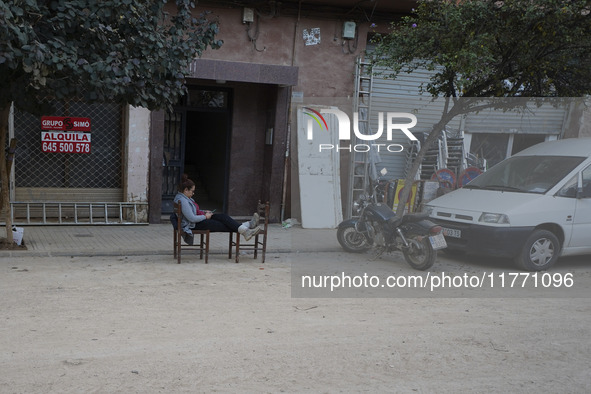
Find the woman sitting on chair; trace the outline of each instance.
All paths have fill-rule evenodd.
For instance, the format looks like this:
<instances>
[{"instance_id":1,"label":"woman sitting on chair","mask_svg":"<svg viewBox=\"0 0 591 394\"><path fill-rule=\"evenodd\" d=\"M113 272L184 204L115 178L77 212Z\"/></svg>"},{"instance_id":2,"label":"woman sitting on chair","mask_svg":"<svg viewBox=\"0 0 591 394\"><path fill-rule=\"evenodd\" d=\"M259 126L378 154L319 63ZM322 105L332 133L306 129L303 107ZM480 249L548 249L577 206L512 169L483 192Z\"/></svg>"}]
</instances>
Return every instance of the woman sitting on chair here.
<instances>
[{"instance_id":1,"label":"woman sitting on chair","mask_svg":"<svg viewBox=\"0 0 591 394\"><path fill-rule=\"evenodd\" d=\"M182 216L181 225L183 232L183 238L187 244L193 245L193 235L191 230L209 230L212 232L237 232L243 235L246 241L250 240L253 236L259 233L260 229L258 226L259 217L256 212L250 221L241 224L226 214L200 210L198 205L193 198L195 187L195 183L189 179L187 175L183 173L179 187L179 191L175 197L173 202L181 204Z\"/></svg>"}]
</instances>

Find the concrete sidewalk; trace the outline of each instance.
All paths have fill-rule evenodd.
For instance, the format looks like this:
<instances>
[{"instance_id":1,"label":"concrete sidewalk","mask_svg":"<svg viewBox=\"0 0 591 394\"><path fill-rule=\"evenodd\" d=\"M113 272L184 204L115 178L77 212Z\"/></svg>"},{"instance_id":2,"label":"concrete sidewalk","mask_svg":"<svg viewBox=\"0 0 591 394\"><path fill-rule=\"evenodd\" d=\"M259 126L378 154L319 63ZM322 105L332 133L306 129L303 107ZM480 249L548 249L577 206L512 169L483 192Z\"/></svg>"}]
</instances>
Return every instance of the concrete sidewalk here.
<instances>
[{"instance_id":1,"label":"concrete sidewalk","mask_svg":"<svg viewBox=\"0 0 591 394\"><path fill-rule=\"evenodd\" d=\"M151 225L114 226L24 226L24 244L28 250L0 250L0 258L10 257L79 256L164 255L173 255L173 232L170 224L153 224ZM284 228L279 224L270 224L269 229L267 248L267 253L292 253L311 251L337 251L341 249L336 238L336 229L304 229L299 226ZM228 233L212 233L210 240L210 254L228 254ZM191 250L186 253L197 253Z\"/></svg>"}]
</instances>

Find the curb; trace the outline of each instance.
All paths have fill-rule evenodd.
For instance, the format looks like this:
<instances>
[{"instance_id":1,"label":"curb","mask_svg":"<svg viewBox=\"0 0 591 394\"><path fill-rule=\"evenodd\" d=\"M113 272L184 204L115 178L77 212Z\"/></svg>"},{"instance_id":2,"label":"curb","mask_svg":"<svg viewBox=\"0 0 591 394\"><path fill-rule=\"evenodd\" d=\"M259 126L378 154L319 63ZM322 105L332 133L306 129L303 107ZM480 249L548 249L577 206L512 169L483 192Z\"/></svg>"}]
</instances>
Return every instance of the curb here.
<instances>
[{"instance_id":1,"label":"curb","mask_svg":"<svg viewBox=\"0 0 591 394\"><path fill-rule=\"evenodd\" d=\"M6 258L11 257L15 258L22 257L108 257L131 256L168 256L173 257L173 250L140 250L102 251L91 252L89 251L72 251L68 252L60 251L32 251L24 250L22 251L0 251L0 258ZM268 249L265 254L289 254L312 253L332 253L341 252L342 250L335 248L329 248L325 249L317 249L311 250L302 249L298 250L282 249ZM210 255L225 255L229 252L221 250L209 251ZM248 256L248 253L244 255Z\"/></svg>"}]
</instances>

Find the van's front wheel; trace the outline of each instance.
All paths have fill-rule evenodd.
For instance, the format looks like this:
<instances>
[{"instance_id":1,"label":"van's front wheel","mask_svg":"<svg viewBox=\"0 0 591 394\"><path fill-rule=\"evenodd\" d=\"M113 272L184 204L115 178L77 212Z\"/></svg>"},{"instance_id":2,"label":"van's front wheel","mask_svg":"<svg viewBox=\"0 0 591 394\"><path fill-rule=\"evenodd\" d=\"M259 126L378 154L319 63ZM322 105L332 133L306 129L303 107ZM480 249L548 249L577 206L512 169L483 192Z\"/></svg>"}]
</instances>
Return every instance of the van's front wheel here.
<instances>
[{"instance_id":1,"label":"van's front wheel","mask_svg":"<svg viewBox=\"0 0 591 394\"><path fill-rule=\"evenodd\" d=\"M560 252L560 243L557 237L551 232L547 230L535 230L526 241L522 250L515 260L520 267L528 271L540 271L549 269L556 261Z\"/></svg>"}]
</instances>

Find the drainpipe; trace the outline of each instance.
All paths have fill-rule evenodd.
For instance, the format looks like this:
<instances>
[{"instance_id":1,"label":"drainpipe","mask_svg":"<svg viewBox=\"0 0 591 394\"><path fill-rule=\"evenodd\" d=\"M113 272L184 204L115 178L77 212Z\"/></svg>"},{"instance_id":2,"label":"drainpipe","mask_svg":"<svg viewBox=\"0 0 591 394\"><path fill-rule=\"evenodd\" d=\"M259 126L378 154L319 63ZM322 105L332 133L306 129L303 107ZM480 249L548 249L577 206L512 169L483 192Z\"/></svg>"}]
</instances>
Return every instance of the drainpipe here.
<instances>
[{"instance_id":1,"label":"drainpipe","mask_svg":"<svg viewBox=\"0 0 591 394\"><path fill-rule=\"evenodd\" d=\"M285 209L287 189L287 181L289 166L290 151L291 135L291 120L292 112L291 97L291 93L292 89L290 87L289 92L290 97L289 102L288 116L287 133L286 148L285 153L284 170L283 185L281 207L280 220L282 224L285 219ZM298 16L294 27L294 31L292 47L292 51L291 66L293 67L295 63L295 53L297 36L301 14L301 6L302 0L299 0L298 7Z\"/></svg>"}]
</instances>

